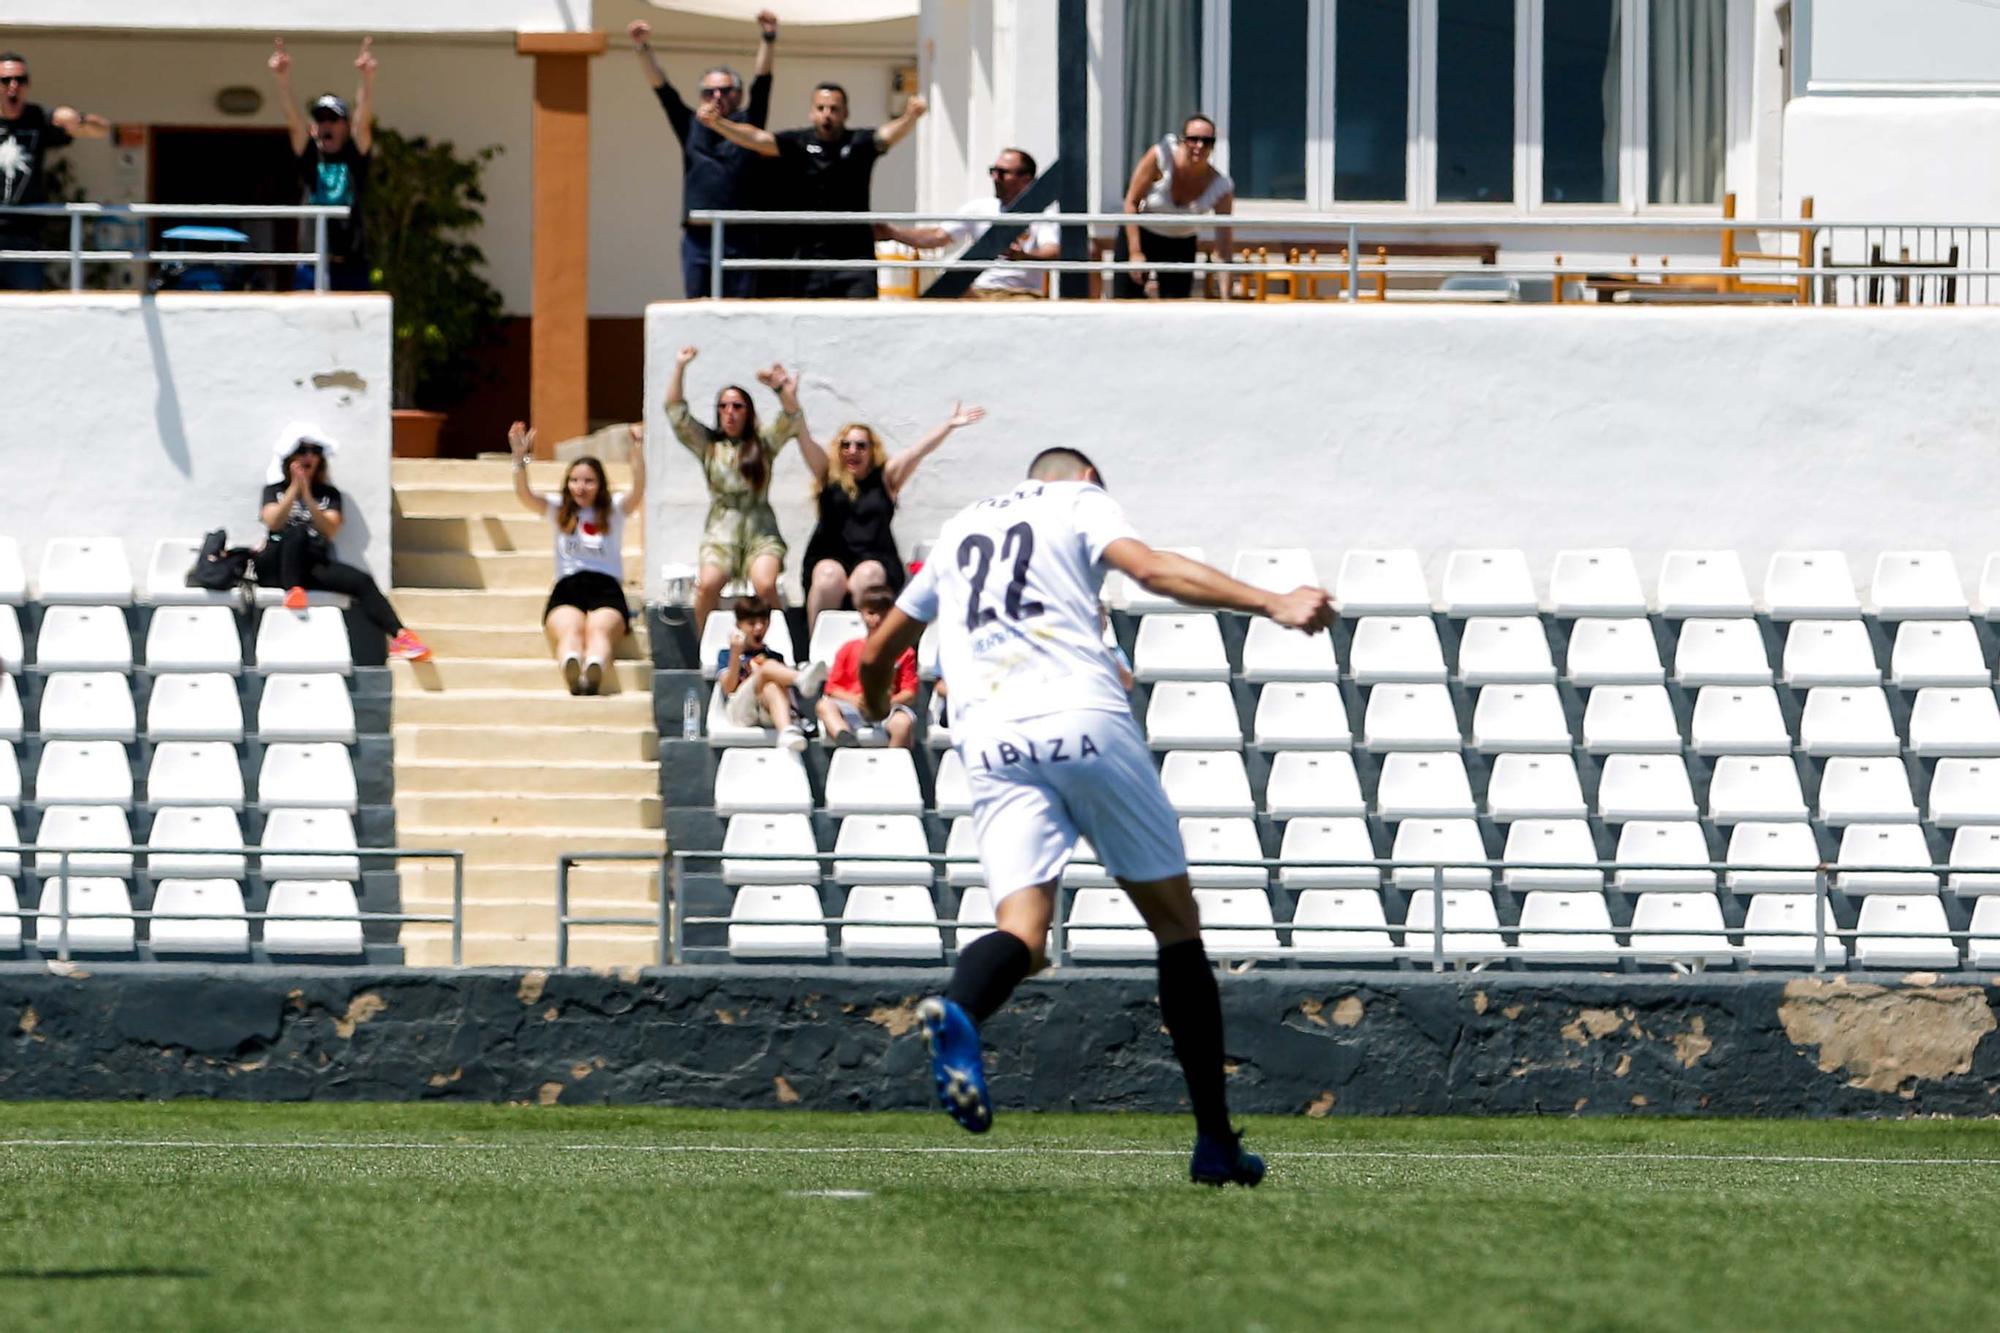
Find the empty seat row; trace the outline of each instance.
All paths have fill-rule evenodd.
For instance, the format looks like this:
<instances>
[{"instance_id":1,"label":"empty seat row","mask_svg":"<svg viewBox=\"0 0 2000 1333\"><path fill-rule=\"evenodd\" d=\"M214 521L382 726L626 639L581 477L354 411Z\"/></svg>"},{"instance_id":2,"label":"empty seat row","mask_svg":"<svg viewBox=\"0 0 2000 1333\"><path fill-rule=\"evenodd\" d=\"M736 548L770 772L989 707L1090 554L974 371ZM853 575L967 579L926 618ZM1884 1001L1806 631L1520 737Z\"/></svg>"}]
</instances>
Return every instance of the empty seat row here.
<instances>
[{"instance_id":1,"label":"empty seat row","mask_svg":"<svg viewBox=\"0 0 2000 1333\"><path fill-rule=\"evenodd\" d=\"M128 886L119 878L80 875L44 881L34 913L32 936L24 932L14 880L0 874L0 953L13 952L28 942L44 953L132 953L142 941L156 954L248 955L252 933L241 885L231 878L173 878L157 881L142 937ZM325 880L281 879L269 884L260 937L267 953L282 956L357 956L364 950L358 901L351 885Z\"/></svg>"},{"instance_id":2,"label":"empty seat row","mask_svg":"<svg viewBox=\"0 0 2000 1333\"><path fill-rule=\"evenodd\" d=\"M47 740L92 739L132 741L140 735L130 678L116 672L62 672L48 675L41 692L36 733ZM143 735L152 741L197 740L241 741L247 732L237 681L220 672L163 676L154 681L148 697ZM345 681L334 673L299 673L273 676L264 687L257 708L255 734L266 740L327 741L353 742L356 737L354 706Z\"/></svg>"},{"instance_id":3,"label":"empty seat row","mask_svg":"<svg viewBox=\"0 0 2000 1333\"><path fill-rule=\"evenodd\" d=\"M31 598L47 605L129 605L134 599L134 579L122 537L53 538L45 545L34 587L30 589L17 541L0 535L0 605L20 605ZM156 606L234 603L235 595L188 586L186 576L203 545L198 537L171 537L155 541L140 594L142 600ZM338 608L348 604L345 595L317 592L308 594L311 605ZM258 589L259 600L275 603L285 590Z\"/></svg>"},{"instance_id":4,"label":"empty seat row","mask_svg":"<svg viewBox=\"0 0 2000 1333\"><path fill-rule=\"evenodd\" d=\"M245 874L247 849L237 813L228 807L171 807L157 812L143 850L149 877L240 878ZM135 869L134 837L125 810L109 806L53 806L44 811L35 841L32 868L40 876L61 874L66 863L70 873L129 878ZM260 845L274 850L257 853L259 871L267 878L359 878L360 858L353 820L347 811L322 808L275 809L266 816ZM12 811L0 806L0 848L20 843ZM0 874L19 874L23 865L20 854L0 849Z\"/></svg>"},{"instance_id":5,"label":"empty seat row","mask_svg":"<svg viewBox=\"0 0 2000 1333\"><path fill-rule=\"evenodd\" d=\"M359 796L352 756L345 745L330 742L279 742L265 745L257 777L257 803L261 808L302 807L356 810ZM37 805L104 805L129 808L135 799L131 758L123 742L102 740L54 740L42 746L32 798ZM222 806L240 810L247 800L241 759L235 746L227 741L165 741L154 745L147 771L147 804L154 806ZM18 761L10 743L0 755L0 797L12 792L15 805L21 799Z\"/></svg>"},{"instance_id":6,"label":"empty seat row","mask_svg":"<svg viewBox=\"0 0 2000 1333\"><path fill-rule=\"evenodd\" d=\"M135 667L132 639L123 609L104 605L49 606L37 631L34 669L46 672L90 671L129 672ZM237 673L244 665L235 611L222 605L155 609L146 634L144 665L151 672ZM255 645L256 670L269 673L298 672L351 674L353 659L342 612L333 606L309 606L300 612L268 607L259 616ZM19 657L18 625L12 625L13 655Z\"/></svg>"}]
</instances>

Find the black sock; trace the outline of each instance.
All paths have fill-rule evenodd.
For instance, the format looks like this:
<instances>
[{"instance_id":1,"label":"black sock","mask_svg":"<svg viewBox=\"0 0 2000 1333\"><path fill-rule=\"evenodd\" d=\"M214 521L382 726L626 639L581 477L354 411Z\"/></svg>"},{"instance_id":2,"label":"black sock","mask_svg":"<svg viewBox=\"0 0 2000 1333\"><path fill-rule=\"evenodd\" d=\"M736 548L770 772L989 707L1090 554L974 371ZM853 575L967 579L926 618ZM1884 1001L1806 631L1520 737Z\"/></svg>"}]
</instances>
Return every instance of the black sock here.
<instances>
[{"instance_id":1,"label":"black sock","mask_svg":"<svg viewBox=\"0 0 2000 1333\"><path fill-rule=\"evenodd\" d=\"M1032 952L1020 939L1004 930L995 930L979 938L960 952L946 997L959 1005L980 1025L1000 1008L1015 988L1032 970Z\"/></svg>"},{"instance_id":2,"label":"black sock","mask_svg":"<svg viewBox=\"0 0 2000 1333\"><path fill-rule=\"evenodd\" d=\"M1198 1131L1211 1137L1228 1138L1232 1133L1224 1087L1224 1052L1223 1027L1218 988L1202 942L1197 938L1162 947L1158 953L1159 1000L1163 1020L1169 1031L1177 1059L1182 1066Z\"/></svg>"}]
</instances>

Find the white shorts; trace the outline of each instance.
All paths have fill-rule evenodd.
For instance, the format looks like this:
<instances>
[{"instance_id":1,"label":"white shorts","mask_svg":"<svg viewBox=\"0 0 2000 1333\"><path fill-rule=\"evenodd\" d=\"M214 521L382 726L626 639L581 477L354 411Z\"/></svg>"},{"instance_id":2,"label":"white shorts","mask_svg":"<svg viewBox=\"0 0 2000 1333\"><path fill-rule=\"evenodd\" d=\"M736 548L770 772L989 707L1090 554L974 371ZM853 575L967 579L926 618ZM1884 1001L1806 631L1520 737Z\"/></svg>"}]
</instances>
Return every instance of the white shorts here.
<instances>
[{"instance_id":1,"label":"white shorts","mask_svg":"<svg viewBox=\"0 0 2000 1333\"><path fill-rule=\"evenodd\" d=\"M1144 883L1185 873L1187 866L1176 813L1163 791L1144 737L1130 714L1081 710L981 728L979 735L960 738L955 746L967 770L980 859L991 898L996 903L1014 891L1058 880L1080 835L1089 839L1105 869L1116 878Z\"/></svg>"}]
</instances>

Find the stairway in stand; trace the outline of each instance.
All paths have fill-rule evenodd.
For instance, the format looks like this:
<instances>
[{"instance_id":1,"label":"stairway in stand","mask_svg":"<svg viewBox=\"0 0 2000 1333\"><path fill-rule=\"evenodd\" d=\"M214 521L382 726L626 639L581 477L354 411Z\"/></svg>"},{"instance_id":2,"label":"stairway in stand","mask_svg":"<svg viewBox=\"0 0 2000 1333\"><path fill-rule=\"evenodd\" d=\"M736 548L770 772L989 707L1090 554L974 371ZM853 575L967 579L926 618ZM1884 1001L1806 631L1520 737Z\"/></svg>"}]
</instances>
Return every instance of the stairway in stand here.
<instances>
[{"instance_id":1,"label":"stairway in stand","mask_svg":"<svg viewBox=\"0 0 2000 1333\"><path fill-rule=\"evenodd\" d=\"M392 664L397 842L406 847L462 848L466 854L464 962L469 965L554 963L555 860L562 851L661 851L664 840L649 651L643 616L637 616L598 697L569 696L539 624L553 576L552 529L518 504L506 460L396 460L393 598L400 614L434 649L431 662ZM654 864L579 866L571 875L571 913L647 917L656 909ZM572 965L643 964L655 958L655 935L647 929L581 928L570 932ZM405 862L401 897L407 912L449 912L451 886L449 862ZM402 934L407 962L418 967L450 964L449 928L412 924ZM641 524L635 515L624 534L627 591L634 608L643 607ZM539 493L554 494L564 465L543 461L531 467L530 482ZM607 467L614 490L630 482L621 463Z\"/></svg>"}]
</instances>

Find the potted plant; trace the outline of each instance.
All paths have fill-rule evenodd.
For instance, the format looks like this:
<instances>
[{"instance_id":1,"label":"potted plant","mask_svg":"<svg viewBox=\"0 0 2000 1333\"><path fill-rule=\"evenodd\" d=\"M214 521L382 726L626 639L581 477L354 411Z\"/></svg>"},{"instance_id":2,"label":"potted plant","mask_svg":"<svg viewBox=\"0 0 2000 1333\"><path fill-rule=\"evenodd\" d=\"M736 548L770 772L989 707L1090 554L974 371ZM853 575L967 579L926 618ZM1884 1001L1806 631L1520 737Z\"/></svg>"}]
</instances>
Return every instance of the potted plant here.
<instances>
[{"instance_id":1,"label":"potted plant","mask_svg":"<svg viewBox=\"0 0 2000 1333\"><path fill-rule=\"evenodd\" d=\"M394 454L401 457L435 457L444 410L469 388L475 370L468 353L495 337L502 316L501 297L481 273L486 257L472 238L483 223L483 168L501 149L492 145L462 157L452 143L376 129L365 209L375 285L393 296L393 390Z\"/></svg>"}]
</instances>

